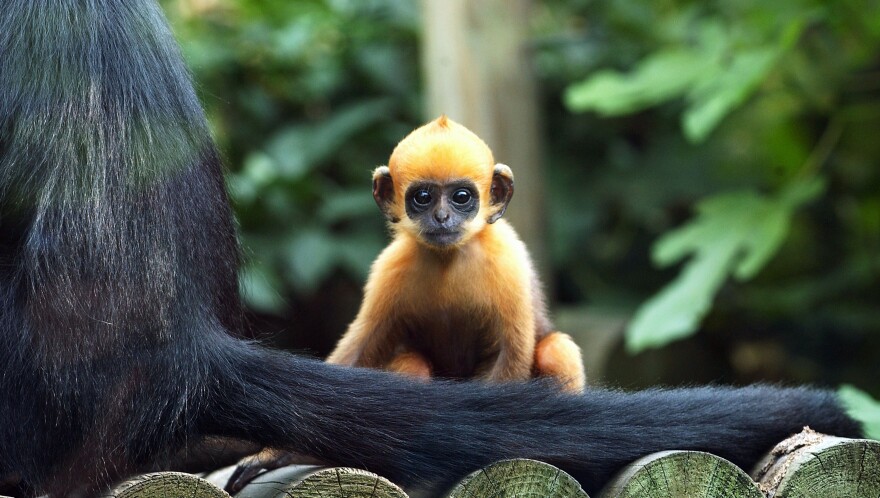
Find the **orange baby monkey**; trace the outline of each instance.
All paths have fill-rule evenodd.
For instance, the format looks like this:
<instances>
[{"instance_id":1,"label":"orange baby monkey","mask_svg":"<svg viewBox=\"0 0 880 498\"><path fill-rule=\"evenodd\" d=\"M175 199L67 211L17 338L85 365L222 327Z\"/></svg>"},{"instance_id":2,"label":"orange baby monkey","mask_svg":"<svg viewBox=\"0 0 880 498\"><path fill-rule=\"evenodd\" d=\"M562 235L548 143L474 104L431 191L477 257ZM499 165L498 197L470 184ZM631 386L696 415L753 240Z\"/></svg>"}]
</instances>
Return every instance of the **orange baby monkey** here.
<instances>
[{"instance_id":1,"label":"orange baby monkey","mask_svg":"<svg viewBox=\"0 0 880 498\"><path fill-rule=\"evenodd\" d=\"M327 361L338 364L386 369L420 377L475 378L492 381L525 380L535 375L556 377L567 390L582 391L585 377L579 349L568 335L554 331L548 316L541 287L526 247L502 216L513 194L513 174L508 166L495 163L490 149L479 137L461 125L443 116L411 132L394 150L387 165L373 171L373 196L392 228L394 239L373 264L360 311Z\"/></svg>"}]
</instances>

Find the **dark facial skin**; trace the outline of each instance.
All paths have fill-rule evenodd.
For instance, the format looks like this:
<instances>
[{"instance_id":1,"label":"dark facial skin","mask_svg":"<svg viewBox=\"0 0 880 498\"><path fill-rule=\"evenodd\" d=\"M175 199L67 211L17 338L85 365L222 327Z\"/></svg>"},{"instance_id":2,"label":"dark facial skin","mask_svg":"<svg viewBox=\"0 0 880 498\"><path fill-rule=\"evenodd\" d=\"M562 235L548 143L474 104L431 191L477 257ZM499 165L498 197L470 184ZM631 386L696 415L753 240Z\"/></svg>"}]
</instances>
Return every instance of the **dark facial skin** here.
<instances>
[{"instance_id":1,"label":"dark facial skin","mask_svg":"<svg viewBox=\"0 0 880 498\"><path fill-rule=\"evenodd\" d=\"M457 180L442 184L427 182L421 182L410 185L405 194L405 208L408 217L419 224L424 240L430 244L441 248L452 245L459 241L464 233L464 224L475 217L479 210L479 193L474 183L469 180Z\"/></svg>"}]
</instances>

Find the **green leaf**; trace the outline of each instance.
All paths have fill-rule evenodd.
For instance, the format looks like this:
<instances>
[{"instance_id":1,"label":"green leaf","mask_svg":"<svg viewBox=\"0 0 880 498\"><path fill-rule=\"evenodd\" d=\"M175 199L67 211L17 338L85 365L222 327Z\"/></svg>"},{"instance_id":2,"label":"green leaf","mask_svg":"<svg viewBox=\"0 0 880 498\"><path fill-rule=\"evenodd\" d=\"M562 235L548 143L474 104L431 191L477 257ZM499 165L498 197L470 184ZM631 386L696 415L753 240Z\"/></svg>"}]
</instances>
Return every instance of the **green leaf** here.
<instances>
[{"instance_id":1,"label":"green leaf","mask_svg":"<svg viewBox=\"0 0 880 498\"><path fill-rule=\"evenodd\" d=\"M327 197L319 209L318 216L325 222L329 224L344 220L359 218L370 216L379 219L381 215L376 205L369 188L368 177L365 170L364 178L366 179L363 186L353 189L337 192Z\"/></svg>"},{"instance_id":2,"label":"green leaf","mask_svg":"<svg viewBox=\"0 0 880 498\"><path fill-rule=\"evenodd\" d=\"M849 415L863 424L866 436L871 439L880 440L880 401L874 399L867 393L851 385L843 385L837 390L841 400Z\"/></svg>"},{"instance_id":3,"label":"green leaf","mask_svg":"<svg viewBox=\"0 0 880 498\"><path fill-rule=\"evenodd\" d=\"M742 30L731 29L719 19L710 17L702 20L693 30L693 34L681 45L659 50L645 58L629 73L606 70L598 72L584 82L569 86L565 96L566 105L573 111L593 110L603 115L618 115L631 113L685 95L688 105L682 116L682 128L687 139L695 143L703 142L727 115L746 101L759 87L776 65L782 54L794 48L811 14L806 12L788 21L780 34L743 34Z\"/></svg>"},{"instance_id":4,"label":"green leaf","mask_svg":"<svg viewBox=\"0 0 880 498\"><path fill-rule=\"evenodd\" d=\"M809 177L802 179L798 179L787 186L780 195L780 201L784 203L791 209L796 209L800 206L819 198L824 192L826 188L826 183L824 178L820 177Z\"/></svg>"},{"instance_id":5,"label":"green leaf","mask_svg":"<svg viewBox=\"0 0 880 498\"><path fill-rule=\"evenodd\" d=\"M718 67L712 71L707 71L689 94L690 104L683 115L683 126L686 138L695 143L703 141L720 122L726 116L751 96L773 67L780 54L779 50L774 47L767 48L763 47L735 53L728 64Z\"/></svg>"},{"instance_id":6,"label":"green leaf","mask_svg":"<svg viewBox=\"0 0 880 498\"><path fill-rule=\"evenodd\" d=\"M695 332L701 320L710 309L714 296L729 275L741 280L747 280L755 276L778 250L787 235L794 210L821 193L821 180L794 183L774 197L765 197L751 191L735 192L713 196L697 204L697 217L687 224L661 237L652 248L652 258L658 267L668 266L692 255L680 275L663 290L643 304L636 313L626 333L628 350L636 352L649 347L657 347Z\"/></svg>"},{"instance_id":7,"label":"green leaf","mask_svg":"<svg viewBox=\"0 0 880 498\"><path fill-rule=\"evenodd\" d=\"M393 101L387 97L354 103L337 111L330 117L315 124L289 126L274 136L267 147L268 154L277 162L280 171L286 178L297 179L309 172L319 164L334 156L342 145L354 135L383 119L393 107Z\"/></svg>"},{"instance_id":8,"label":"green leaf","mask_svg":"<svg viewBox=\"0 0 880 498\"><path fill-rule=\"evenodd\" d=\"M743 256L734 269L734 275L738 280L745 281L755 276L771 257L776 253L788 234L788 230L793 212L801 206L819 197L824 190L824 182L820 179L815 178L807 180L794 182L786 187L774 200L763 203L760 207L756 206L754 216L754 230L751 236L743 241L745 250Z\"/></svg>"},{"instance_id":9,"label":"green leaf","mask_svg":"<svg viewBox=\"0 0 880 498\"><path fill-rule=\"evenodd\" d=\"M742 257L733 269L733 274L739 281L745 281L755 276L758 272L777 251L784 241L788 233L792 212L781 203L768 202L756 207L751 222L751 234L747 237L743 237L740 241L742 248Z\"/></svg>"},{"instance_id":10,"label":"green leaf","mask_svg":"<svg viewBox=\"0 0 880 498\"><path fill-rule=\"evenodd\" d=\"M600 71L583 82L569 87L565 95L565 102L569 109L576 111L592 110L604 115L620 115L634 112L684 94L701 75L709 63L703 53L685 48L672 48L656 52L640 62L634 70L626 74L611 70Z\"/></svg>"},{"instance_id":11,"label":"green leaf","mask_svg":"<svg viewBox=\"0 0 880 498\"><path fill-rule=\"evenodd\" d=\"M249 154L245 159L242 174L255 185L260 186L266 185L274 181L277 177L276 173L277 169L272 158L259 152Z\"/></svg>"},{"instance_id":12,"label":"green leaf","mask_svg":"<svg viewBox=\"0 0 880 498\"><path fill-rule=\"evenodd\" d=\"M239 204L246 205L253 203L260 193L277 178L277 167L272 158L261 152L252 152L245 158L241 172L229 175L229 186L231 195Z\"/></svg>"},{"instance_id":13,"label":"green leaf","mask_svg":"<svg viewBox=\"0 0 880 498\"><path fill-rule=\"evenodd\" d=\"M312 132L310 127L305 125L295 125L283 129L273 136L266 149L267 153L279 166L279 170L285 178L296 179L306 174L314 162L311 158L312 154L309 150Z\"/></svg>"},{"instance_id":14,"label":"green leaf","mask_svg":"<svg viewBox=\"0 0 880 498\"><path fill-rule=\"evenodd\" d=\"M631 352L638 352L648 348L659 347L692 334L696 325L710 309L712 300L726 277L729 254L717 253L694 259L673 282L642 305L636 313L626 333L626 347Z\"/></svg>"},{"instance_id":15,"label":"green leaf","mask_svg":"<svg viewBox=\"0 0 880 498\"><path fill-rule=\"evenodd\" d=\"M298 290L308 292L313 291L335 267L339 259L337 248L338 244L329 233L322 229L301 229L288 243L286 249L286 259L289 272L289 278L291 282Z\"/></svg>"},{"instance_id":16,"label":"green leaf","mask_svg":"<svg viewBox=\"0 0 880 498\"><path fill-rule=\"evenodd\" d=\"M284 308L285 303L279 291L281 283L275 274L267 269L264 265L252 262L240 270L239 285L242 296L248 307L265 313L278 313Z\"/></svg>"},{"instance_id":17,"label":"green leaf","mask_svg":"<svg viewBox=\"0 0 880 498\"><path fill-rule=\"evenodd\" d=\"M752 231L763 223L763 217L777 206L771 200L765 199L750 191L745 191L717 195L700 202L696 207L697 219L663 236L652 249L652 258L657 266L662 267L675 263L692 253L709 252L727 252L729 247L747 243L752 244ZM731 256L736 256L736 251Z\"/></svg>"},{"instance_id":18,"label":"green leaf","mask_svg":"<svg viewBox=\"0 0 880 498\"><path fill-rule=\"evenodd\" d=\"M341 265L354 275L361 279L366 279L370 268L377 255L381 252L386 243L384 236L379 232L375 230L361 230L346 235L339 238L338 245L339 256Z\"/></svg>"}]
</instances>

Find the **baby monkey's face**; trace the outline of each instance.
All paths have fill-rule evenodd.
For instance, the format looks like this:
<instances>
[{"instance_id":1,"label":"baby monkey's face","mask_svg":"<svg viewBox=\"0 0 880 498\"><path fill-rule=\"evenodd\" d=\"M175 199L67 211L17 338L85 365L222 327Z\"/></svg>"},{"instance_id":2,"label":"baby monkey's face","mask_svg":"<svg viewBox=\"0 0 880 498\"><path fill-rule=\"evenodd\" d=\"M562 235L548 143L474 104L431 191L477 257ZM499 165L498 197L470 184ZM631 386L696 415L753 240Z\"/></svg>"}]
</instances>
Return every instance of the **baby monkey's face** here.
<instances>
[{"instance_id":1,"label":"baby monkey's face","mask_svg":"<svg viewBox=\"0 0 880 498\"><path fill-rule=\"evenodd\" d=\"M444 251L463 246L489 224L495 223L503 214L513 193L513 175L509 167L496 163L488 146L472 132L442 115L437 119L413 131L397 145L386 166L379 166L373 172L373 196L381 210L392 225L395 234L409 233L428 248Z\"/></svg>"},{"instance_id":2,"label":"baby monkey's face","mask_svg":"<svg viewBox=\"0 0 880 498\"><path fill-rule=\"evenodd\" d=\"M407 189L404 196L406 216L415 224L419 238L425 243L440 248L446 248L460 243L468 231L468 225L477 215L480 209L480 197L478 188L472 180L460 179L447 182L423 181L411 184Z\"/></svg>"}]
</instances>

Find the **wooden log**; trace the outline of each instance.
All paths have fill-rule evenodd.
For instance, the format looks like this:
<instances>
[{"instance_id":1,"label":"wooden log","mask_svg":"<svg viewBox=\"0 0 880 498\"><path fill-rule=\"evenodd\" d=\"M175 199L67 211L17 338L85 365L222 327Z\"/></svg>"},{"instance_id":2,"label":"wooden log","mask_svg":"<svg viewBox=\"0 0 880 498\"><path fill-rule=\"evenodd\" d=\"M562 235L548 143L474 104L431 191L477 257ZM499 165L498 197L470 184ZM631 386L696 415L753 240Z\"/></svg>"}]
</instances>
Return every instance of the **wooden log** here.
<instances>
[{"instance_id":1,"label":"wooden log","mask_svg":"<svg viewBox=\"0 0 880 498\"><path fill-rule=\"evenodd\" d=\"M665 451L649 455L638 460L621 470L600 493L599 498L638 498L642 497L659 498L763 498L759 488L744 471L725 459L708 453L692 451Z\"/></svg>"},{"instance_id":2,"label":"wooden log","mask_svg":"<svg viewBox=\"0 0 880 498\"><path fill-rule=\"evenodd\" d=\"M221 489L201 478L191 474L176 472L160 472L141 475L124 482L115 488L106 496L116 498L188 498L192 497L207 498L231 498L228 494Z\"/></svg>"},{"instance_id":3,"label":"wooden log","mask_svg":"<svg viewBox=\"0 0 880 498\"><path fill-rule=\"evenodd\" d=\"M212 484L222 489L225 489L229 483L229 481L237 469L237 465L232 465L207 473L201 474L201 477Z\"/></svg>"},{"instance_id":4,"label":"wooden log","mask_svg":"<svg viewBox=\"0 0 880 498\"><path fill-rule=\"evenodd\" d=\"M351 468L331 468L309 465L291 465L260 474L235 495L238 498L408 498L400 488L384 478L363 470Z\"/></svg>"},{"instance_id":5,"label":"wooden log","mask_svg":"<svg viewBox=\"0 0 880 498\"><path fill-rule=\"evenodd\" d=\"M804 498L820 496L824 498L867 497L873 498L880 497L880 442L869 440L840 438L817 433L807 427L800 433L785 440L775 447L756 468L753 475L768 498Z\"/></svg>"},{"instance_id":6,"label":"wooden log","mask_svg":"<svg viewBox=\"0 0 880 498\"><path fill-rule=\"evenodd\" d=\"M560 469L549 464L529 459L514 459L500 461L471 474L461 481L447 497L452 498L504 498L509 497L532 498L589 498L575 479Z\"/></svg>"}]
</instances>

